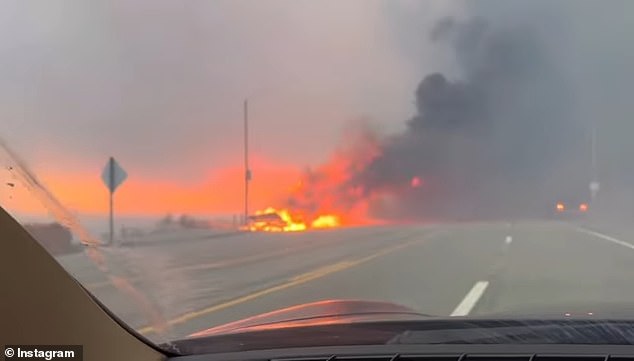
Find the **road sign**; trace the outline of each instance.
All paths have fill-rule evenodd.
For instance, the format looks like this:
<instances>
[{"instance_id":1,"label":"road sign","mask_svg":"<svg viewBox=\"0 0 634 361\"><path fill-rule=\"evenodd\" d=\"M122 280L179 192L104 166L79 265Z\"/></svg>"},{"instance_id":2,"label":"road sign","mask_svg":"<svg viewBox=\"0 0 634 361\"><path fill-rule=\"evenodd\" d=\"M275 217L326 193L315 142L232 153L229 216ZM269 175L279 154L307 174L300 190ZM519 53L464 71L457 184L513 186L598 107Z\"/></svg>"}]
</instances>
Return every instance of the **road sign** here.
<instances>
[{"instance_id":1,"label":"road sign","mask_svg":"<svg viewBox=\"0 0 634 361\"><path fill-rule=\"evenodd\" d=\"M117 188L125 181L127 177L127 173L118 163L113 157L110 157L102 172L102 179L104 183L111 193L114 193Z\"/></svg>"},{"instance_id":2,"label":"road sign","mask_svg":"<svg viewBox=\"0 0 634 361\"><path fill-rule=\"evenodd\" d=\"M102 179L104 183L109 190L109 240L111 245L113 244L114 236L114 222L113 199L113 195L115 191L127 178L127 173L116 161L113 157L110 157L102 172Z\"/></svg>"}]
</instances>

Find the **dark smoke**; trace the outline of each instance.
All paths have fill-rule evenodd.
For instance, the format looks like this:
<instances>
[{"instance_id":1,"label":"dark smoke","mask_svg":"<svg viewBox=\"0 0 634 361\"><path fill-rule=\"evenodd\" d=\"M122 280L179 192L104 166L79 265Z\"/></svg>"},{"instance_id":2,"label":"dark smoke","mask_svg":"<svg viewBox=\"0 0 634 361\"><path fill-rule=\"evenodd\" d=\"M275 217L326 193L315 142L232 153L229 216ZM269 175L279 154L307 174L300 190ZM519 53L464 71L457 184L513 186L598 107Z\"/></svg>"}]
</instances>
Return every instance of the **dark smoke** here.
<instances>
[{"instance_id":1,"label":"dark smoke","mask_svg":"<svg viewBox=\"0 0 634 361\"><path fill-rule=\"evenodd\" d=\"M396 198L376 206L381 216L417 218L424 217L479 218L536 215L549 209L554 198L562 192L582 194L588 183L588 169L583 161L588 157L585 128L574 117L573 90L551 47L546 47L543 35L537 29L526 26L495 26L483 19L478 18L465 22L447 18L439 22L431 34L433 41L449 43L462 72L458 80L439 73L430 74L423 79L416 90L416 113L407 123L407 131L386 139L378 156L353 178L352 184L361 185L368 192L409 183L413 176L424 178L424 186L401 193Z\"/></svg>"}]
</instances>

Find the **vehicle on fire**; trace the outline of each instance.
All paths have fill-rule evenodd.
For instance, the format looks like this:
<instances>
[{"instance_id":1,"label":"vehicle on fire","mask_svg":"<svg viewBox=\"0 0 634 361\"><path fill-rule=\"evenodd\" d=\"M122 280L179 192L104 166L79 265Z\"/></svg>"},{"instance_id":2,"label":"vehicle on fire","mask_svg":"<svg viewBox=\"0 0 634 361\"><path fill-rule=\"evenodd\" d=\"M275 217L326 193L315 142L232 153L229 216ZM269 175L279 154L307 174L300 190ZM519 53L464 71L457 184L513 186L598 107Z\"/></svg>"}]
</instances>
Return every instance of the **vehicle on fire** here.
<instances>
[{"instance_id":1,"label":"vehicle on fire","mask_svg":"<svg viewBox=\"0 0 634 361\"><path fill-rule=\"evenodd\" d=\"M288 226L288 222L285 221L279 214L273 212L267 213L249 216L250 225L254 227L261 226L266 227L270 227L270 229L278 230L282 230Z\"/></svg>"}]
</instances>

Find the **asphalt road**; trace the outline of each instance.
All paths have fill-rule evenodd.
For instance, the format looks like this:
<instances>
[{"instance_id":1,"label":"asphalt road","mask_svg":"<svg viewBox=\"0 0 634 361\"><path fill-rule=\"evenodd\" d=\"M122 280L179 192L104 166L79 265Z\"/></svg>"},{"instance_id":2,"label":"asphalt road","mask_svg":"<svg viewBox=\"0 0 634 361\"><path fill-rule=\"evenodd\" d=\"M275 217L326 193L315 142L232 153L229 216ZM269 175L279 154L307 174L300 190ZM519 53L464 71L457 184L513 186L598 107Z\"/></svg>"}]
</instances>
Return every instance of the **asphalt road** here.
<instances>
[{"instance_id":1,"label":"asphalt road","mask_svg":"<svg viewBox=\"0 0 634 361\"><path fill-rule=\"evenodd\" d=\"M511 223L471 223L444 225L419 225L371 227L285 234L250 233L225 237L205 238L115 249L102 249L111 273L130 282L142 296L120 291L83 255L60 256L59 261L98 298L125 322L156 342L180 338L203 329L296 304L328 299L362 299L394 302L427 314L439 316L543 316L559 317L587 315L621 317L634 312L634 241L602 230L584 228L569 223L528 221ZM156 333L156 313L170 325L168 332Z\"/></svg>"}]
</instances>

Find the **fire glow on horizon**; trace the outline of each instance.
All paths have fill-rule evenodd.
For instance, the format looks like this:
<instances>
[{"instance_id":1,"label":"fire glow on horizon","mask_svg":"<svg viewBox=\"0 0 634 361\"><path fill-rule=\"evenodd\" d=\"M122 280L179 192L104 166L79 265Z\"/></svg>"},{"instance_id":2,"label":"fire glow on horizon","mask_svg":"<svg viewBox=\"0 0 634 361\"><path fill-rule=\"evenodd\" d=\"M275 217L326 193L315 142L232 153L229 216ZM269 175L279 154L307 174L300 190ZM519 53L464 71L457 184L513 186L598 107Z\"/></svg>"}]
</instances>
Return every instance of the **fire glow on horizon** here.
<instances>
[{"instance_id":1,"label":"fire glow on horizon","mask_svg":"<svg viewBox=\"0 0 634 361\"><path fill-rule=\"evenodd\" d=\"M208 174L198 182L191 184L185 184L164 179L153 179L138 174L133 167L128 166L129 178L115 193L115 212L122 215L133 216L163 216L168 213L198 215L225 214L238 213L242 203L240 178L241 170L239 166L220 168ZM67 207L78 214L89 215L107 215L107 190L99 176L99 169L83 169L61 172L55 169L44 169L35 169L39 179ZM297 178L300 173L297 166L256 159L257 172L257 182L254 182L251 201L254 206L263 207L270 203L272 199L280 199L293 187L292 180ZM13 212L33 216L47 216L47 210L31 195L7 173L2 174L7 181L1 185L5 188L0 194L0 201L5 208ZM15 184L10 187L7 183Z\"/></svg>"},{"instance_id":2,"label":"fire glow on horizon","mask_svg":"<svg viewBox=\"0 0 634 361\"><path fill-rule=\"evenodd\" d=\"M336 150L326 162L315 169L306 171L284 201L278 203L279 207L268 207L256 211L245 228L251 231L284 232L297 232L318 229L375 224L381 222L371 214L372 205L388 197L424 186L423 179L419 176L414 176L390 187L385 187L369 190L363 183L359 183L355 177L373 161L381 151L381 138L369 129L357 128L347 134L345 145Z\"/></svg>"},{"instance_id":3,"label":"fire glow on horizon","mask_svg":"<svg viewBox=\"0 0 634 361\"><path fill-rule=\"evenodd\" d=\"M380 154L380 138L377 134L362 127L357 127L346 134L346 143L334 151L325 163L301 172L297 166L260 159L254 159L256 173L250 199L251 204L259 210L251 214L246 231L292 232L383 223L374 217L371 209L374 203L424 185L423 179L418 176L407 178L392 186L373 189L354 178ZM120 215L147 216L164 216L168 214L209 215L215 214L234 215L234 223L241 207L241 170L239 166L220 168L209 174L196 183L188 185L164 179L156 179L145 177L132 166L128 166L130 177L115 194L115 212ZM107 207L107 191L96 170L66 171L62 173L47 169L39 169L38 176L65 206L76 214L93 215L105 214ZM3 206L23 214L41 215L46 213L33 197L19 187L11 187L10 198L3 200Z\"/></svg>"}]
</instances>

